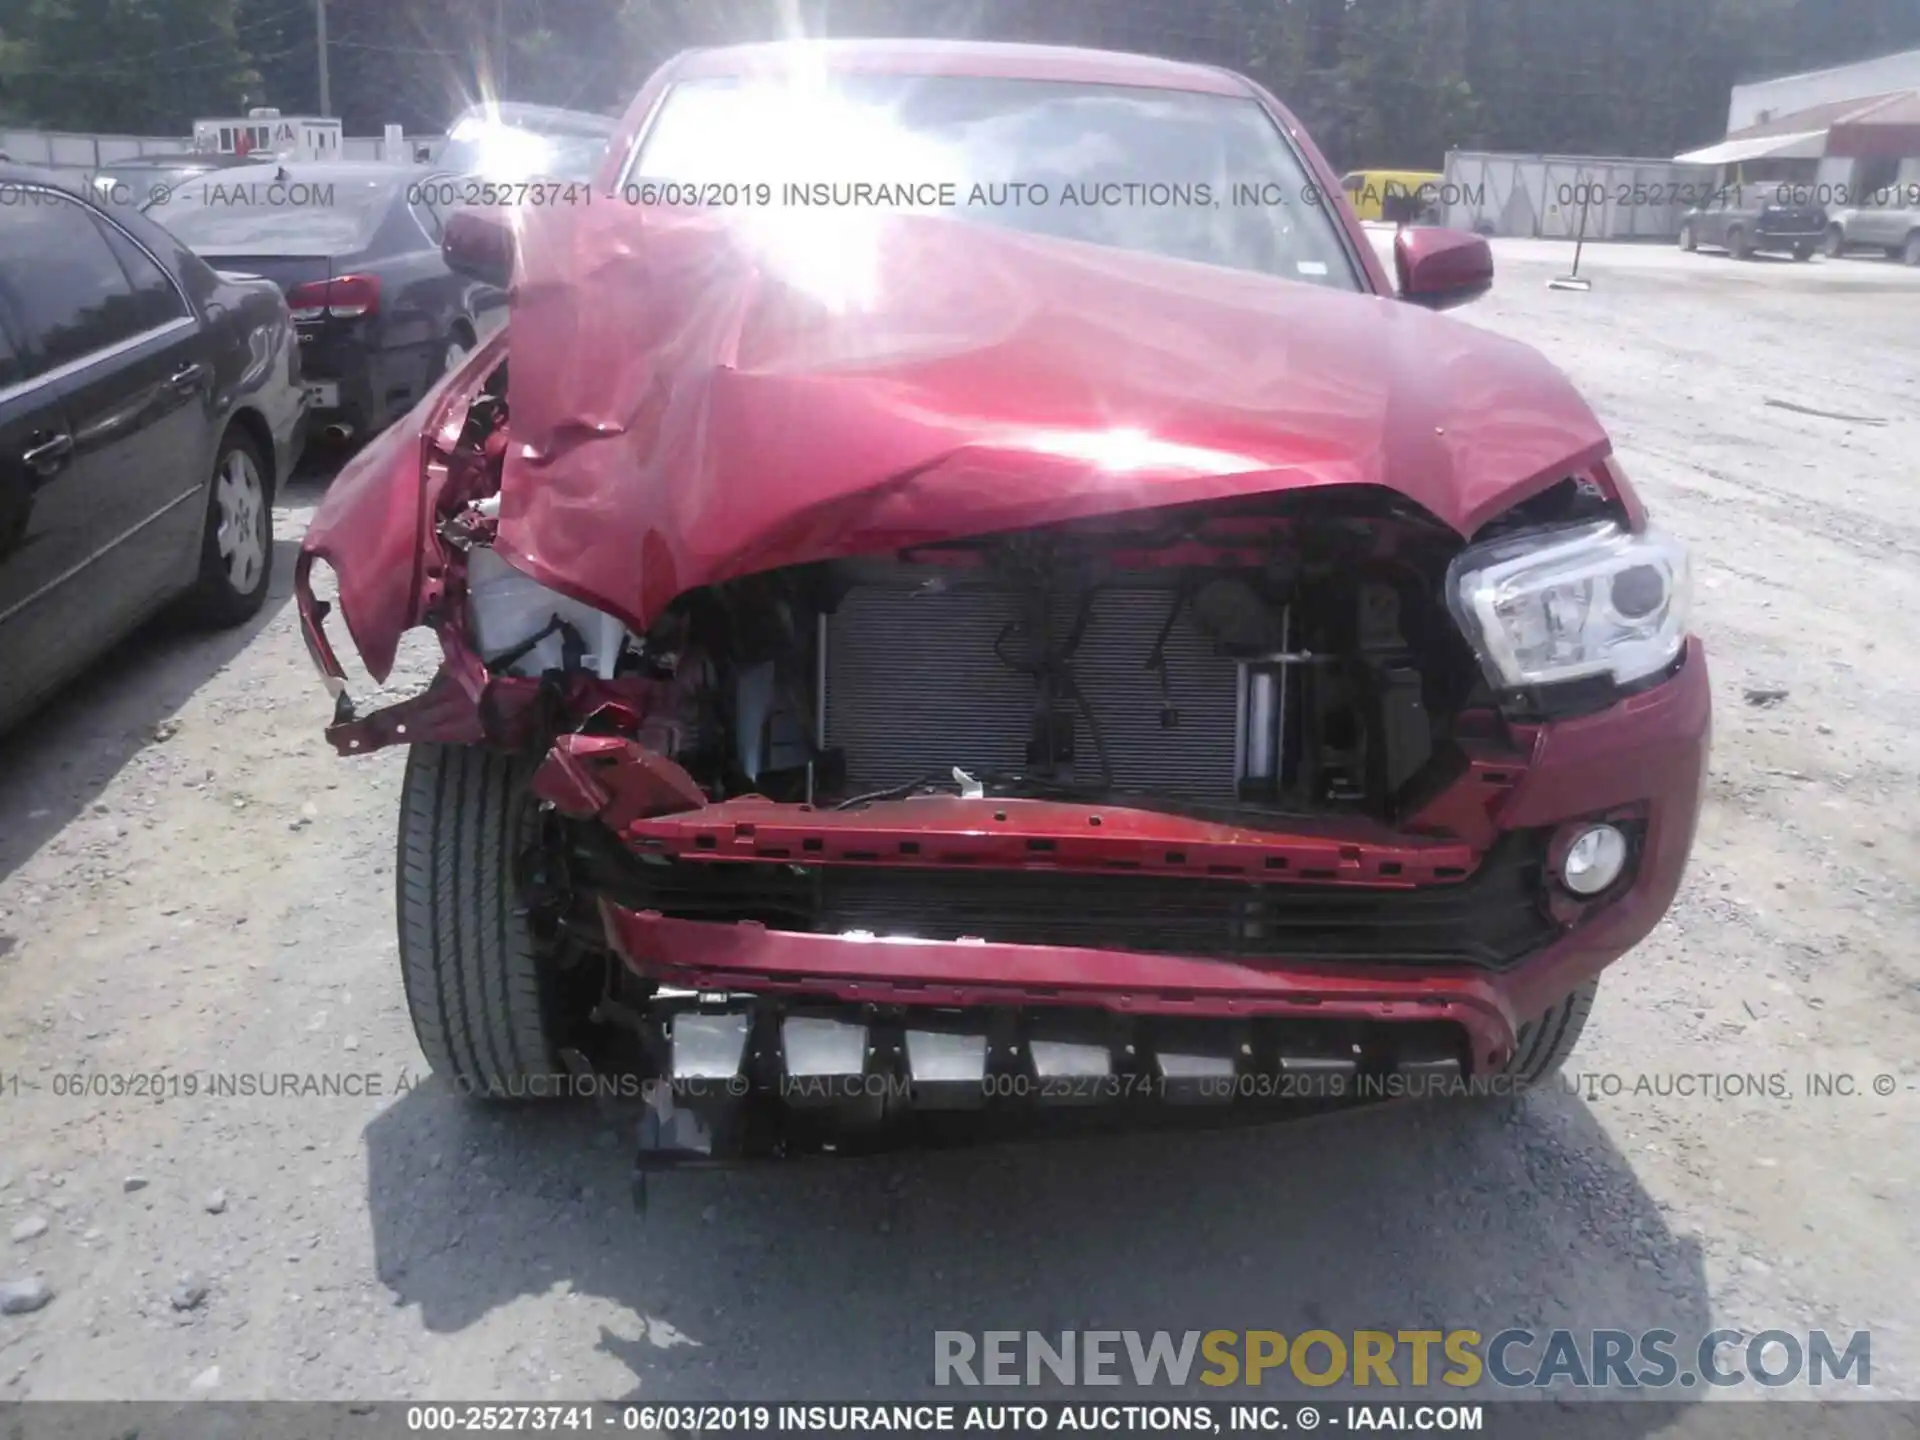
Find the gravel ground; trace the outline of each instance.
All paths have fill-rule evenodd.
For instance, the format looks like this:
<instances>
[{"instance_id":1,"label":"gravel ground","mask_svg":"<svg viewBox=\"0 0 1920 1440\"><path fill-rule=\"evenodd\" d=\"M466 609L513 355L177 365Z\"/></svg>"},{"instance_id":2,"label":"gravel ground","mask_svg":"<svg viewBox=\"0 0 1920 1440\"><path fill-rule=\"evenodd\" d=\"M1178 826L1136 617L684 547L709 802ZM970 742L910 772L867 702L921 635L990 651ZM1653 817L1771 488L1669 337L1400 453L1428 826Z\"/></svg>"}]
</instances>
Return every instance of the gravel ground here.
<instances>
[{"instance_id":1,"label":"gravel ground","mask_svg":"<svg viewBox=\"0 0 1920 1440\"><path fill-rule=\"evenodd\" d=\"M1713 776L1690 880L1667 923L1611 975L1574 1065L1590 1088L1485 1110L1411 1106L1252 1131L675 1176L643 1221L629 1211L624 1143L589 1109L501 1117L478 1112L427 1079L402 1009L391 913L399 753L338 761L319 735L327 710L286 603L292 552L324 484L311 477L279 497L274 600L242 635L142 634L0 749L0 1228L0 1280L42 1283L45 1305L0 1319L0 1397L894 1398L931 1389L934 1329L1475 1327L1872 1329L1874 1394L1920 1397L1920 1252L1916 784L1920 769L1920 498L1920 273L1873 261L1746 264L1664 250L1589 249L1590 295L1549 292L1565 248L1500 242L1501 285L1467 317L1545 348L1595 402L1658 518L1695 546L1699 627L1711 649L1718 722ZM1673 1075L1783 1076L1788 1093L1675 1095ZM186 1077L217 1073L336 1093L185 1095ZM84 1073L147 1092L76 1098L58 1077ZM1845 1075L1857 1093L1809 1097L1810 1077ZM410 652L396 686L422 679L432 655Z\"/></svg>"}]
</instances>

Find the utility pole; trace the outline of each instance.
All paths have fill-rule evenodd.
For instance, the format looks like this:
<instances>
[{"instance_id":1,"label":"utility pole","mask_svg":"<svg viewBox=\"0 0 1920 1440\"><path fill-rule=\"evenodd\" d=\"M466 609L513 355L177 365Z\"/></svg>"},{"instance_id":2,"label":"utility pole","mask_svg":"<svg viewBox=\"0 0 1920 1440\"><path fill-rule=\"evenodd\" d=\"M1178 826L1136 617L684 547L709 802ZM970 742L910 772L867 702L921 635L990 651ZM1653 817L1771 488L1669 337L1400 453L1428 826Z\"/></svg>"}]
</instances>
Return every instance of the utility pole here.
<instances>
[{"instance_id":1,"label":"utility pole","mask_svg":"<svg viewBox=\"0 0 1920 1440\"><path fill-rule=\"evenodd\" d=\"M326 10L327 0L315 0L317 50L318 62L318 87L319 113L321 118L329 118L331 114L328 61L327 14Z\"/></svg>"},{"instance_id":2,"label":"utility pole","mask_svg":"<svg viewBox=\"0 0 1920 1440\"><path fill-rule=\"evenodd\" d=\"M493 86L495 99L503 98L506 90L507 38L505 11L505 0L495 0L493 22L494 34L493 51Z\"/></svg>"}]
</instances>

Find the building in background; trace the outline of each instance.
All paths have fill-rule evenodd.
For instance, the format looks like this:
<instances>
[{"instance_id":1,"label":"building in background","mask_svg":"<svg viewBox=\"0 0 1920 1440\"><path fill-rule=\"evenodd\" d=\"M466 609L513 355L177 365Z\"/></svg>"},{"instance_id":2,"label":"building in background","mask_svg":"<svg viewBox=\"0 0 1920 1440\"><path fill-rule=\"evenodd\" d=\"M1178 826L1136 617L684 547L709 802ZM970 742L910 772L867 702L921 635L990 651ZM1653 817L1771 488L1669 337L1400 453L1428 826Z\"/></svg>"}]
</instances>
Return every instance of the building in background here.
<instances>
[{"instance_id":1,"label":"building in background","mask_svg":"<svg viewBox=\"0 0 1920 1440\"><path fill-rule=\"evenodd\" d=\"M1683 163L1720 167L1728 180L1805 182L1855 194L1920 184L1920 50L1911 50L1839 67L1752 82L1732 88L1726 139L1676 157Z\"/></svg>"},{"instance_id":2,"label":"building in background","mask_svg":"<svg viewBox=\"0 0 1920 1440\"><path fill-rule=\"evenodd\" d=\"M444 146L444 136L403 136L391 125L384 137L341 136L339 119L251 115L244 117L207 119L196 122L194 136L152 136L0 129L0 151L8 154L13 162L47 169L66 182L87 185L131 162L144 161L150 165L173 161L185 152L197 160L231 163L238 157L264 161L276 158L407 161L429 163ZM310 132L295 128L291 150L279 130L283 117L291 128L318 124L327 128L323 143L309 141ZM206 140L204 127L211 127L211 144Z\"/></svg>"},{"instance_id":3,"label":"building in background","mask_svg":"<svg viewBox=\"0 0 1920 1440\"><path fill-rule=\"evenodd\" d=\"M1813 107L1920 89L1920 50L1910 50L1848 65L1761 80L1732 87L1727 124L1728 135Z\"/></svg>"},{"instance_id":4,"label":"building in background","mask_svg":"<svg viewBox=\"0 0 1920 1440\"><path fill-rule=\"evenodd\" d=\"M304 160L330 160L342 158L342 123L339 119L308 116L283 116L277 108L255 107L244 117L203 118L194 120L193 149L199 153Z\"/></svg>"}]
</instances>

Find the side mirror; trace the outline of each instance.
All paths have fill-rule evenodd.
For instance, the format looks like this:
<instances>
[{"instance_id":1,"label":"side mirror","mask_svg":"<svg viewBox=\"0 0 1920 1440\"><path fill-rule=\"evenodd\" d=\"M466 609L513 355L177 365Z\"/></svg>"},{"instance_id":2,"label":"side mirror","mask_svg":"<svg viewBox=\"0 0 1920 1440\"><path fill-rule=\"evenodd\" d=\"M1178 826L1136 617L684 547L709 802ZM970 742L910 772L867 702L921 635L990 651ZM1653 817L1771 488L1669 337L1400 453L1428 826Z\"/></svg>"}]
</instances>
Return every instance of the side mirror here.
<instances>
[{"instance_id":1,"label":"side mirror","mask_svg":"<svg viewBox=\"0 0 1920 1440\"><path fill-rule=\"evenodd\" d=\"M454 272L502 290L510 288L517 262L517 242L509 214L497 209L463 209L452 210L443 226L442 253L446 264Z\"/></svg>"},{"instance_id":2,"label":"side mirror","mask_svg":"<svg viewBox=\"0 0 1920 1440\"><path fill-rule=\"evenodd\" d=\"M1394 257L1401 300L1435 310L1457 307L1479 298L1493 286L1493 257L1486 238L1458 230L1437 227L1400 230L1395 236Z\"/></svg>"}]
</instances>

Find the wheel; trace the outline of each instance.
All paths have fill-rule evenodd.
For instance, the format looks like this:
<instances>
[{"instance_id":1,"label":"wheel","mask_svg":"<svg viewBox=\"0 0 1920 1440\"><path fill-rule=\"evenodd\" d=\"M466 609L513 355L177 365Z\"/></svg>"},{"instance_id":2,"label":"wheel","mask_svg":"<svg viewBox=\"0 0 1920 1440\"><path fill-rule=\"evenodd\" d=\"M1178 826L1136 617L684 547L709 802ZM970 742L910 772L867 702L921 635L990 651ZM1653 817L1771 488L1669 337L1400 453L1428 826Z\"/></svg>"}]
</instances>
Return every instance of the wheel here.
<instances>
[{"instance_id":1,"label":"wheel","mask_svg":"<svg viewBox=\"0 0 1920 1440\"><path fill-rule=\"evenodd\" d=\"M1684 222L1680 230L1678 240L1679 247L1684 251L1691 253L1697 252L1698 244L1691 222Z\"/></svg>"},{"instance_id":2,"label":"wheel","mask_svg":"<svg viewBox=\"0 0 1920 1440\"><path fill-rule=\"evenodd\" d=\"M268 469L251 437L236 425L223 436L215 457L207 517L203 530L199 573L188 604L195 617L210 625L227 626L242 623L260 611L268 589L272 565L271 502Z\"/></svg>"},{"instance_id":3,"label":"wheel","mask_svg":"<svg viewBox=\"0 0 1920 1440\"><path fill-rule=\"evenodd\" d=\"M415 743L409 751L403 784L396 870L398 936L403 986L415 1034L431 1069L469 1097L521 1100L554 1098L566 1088L561 1049L581 1039L601 976L589 964L565 965L558 945L535 934L521 892L522 854L538 837L538 810L526 786L531 769L525 760L466 746Z\"/></svg>"},{"instance_id":4,"label":"wheel","mask_svg":"<svg viewBox=\"0 0 1920 1440\"><path fill-rule=\"evenodd\" d=\"M1795 246L1792 252L1793 259L1797 262L1806 262L1811 260L1817 248L1813 243L1803 243Z\"/></svg>"},{"instance_id":5,"label":"wheel","mask_svg":"<svg viewBox=\"0 0 1920 1440\"><path fill-rule=\"evenodd\" d=\"M1547 1080L1560 1070L1573 1051L1581 1035L1597 994L1598 979L1587 983L1542 1015L1520 1027L1513 1056L1500 1073L1522 1087L1529 1087Z\"/></svg>"},{"instance_id":6,"label":"wheel","mask_svg":"<svg viewBox=\"0 0 1920 1440\"><path fill-rule=\"evenodd\" d=\"M1824 236L1821 247L1824 254L1829 258L1840 258L1845 254L1846 246L1844 231L1839 225L1829 226Z\"/></svg>"},{"instance_id":7,"label":"wheel","mask_svg":"<svg viewBox=\"0 0 1920 1440\"><path fill-rule=\"evenodd\" d=\"M1908 236L1901 253L1901 257L1907 266L1920 266L1920 230Z\"/></svg>"},{"instance_id":8,"label":"wheel","mask_svg":"<svg viewBox=\"0 0 1920 1440\"><path fill-rule=\"evenodd\" d=\"M1751 259L1752 252L1746 232L1743 227L1735 227L1728 234L1728 249L1733 258L1740 260Z\"/></svg>"}]
</instances>

